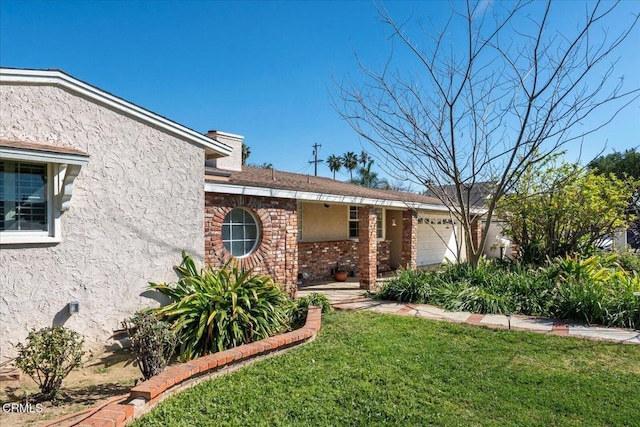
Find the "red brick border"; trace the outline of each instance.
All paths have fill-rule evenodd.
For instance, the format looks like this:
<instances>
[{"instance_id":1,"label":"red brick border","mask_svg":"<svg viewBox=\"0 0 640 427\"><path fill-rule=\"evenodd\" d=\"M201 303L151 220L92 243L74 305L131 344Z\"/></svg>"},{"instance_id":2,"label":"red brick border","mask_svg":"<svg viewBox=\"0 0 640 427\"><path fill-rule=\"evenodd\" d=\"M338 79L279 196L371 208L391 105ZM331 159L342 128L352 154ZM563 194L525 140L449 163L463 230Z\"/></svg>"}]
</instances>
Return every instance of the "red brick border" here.
<instances>
[{"instance_id":1,"label":"red brick border","mask_svg":"<svg viewBox=\"0 0 640 427\"><path fill-rule=\"evenodd\" d=\"M554 323L552 327L552 331L550 333L553 335L559 335L564 336L569 335L569 324L567 323Z\"/></svg>"},{"instance_id":2,"label":"red brick border","mask_svg":"<svg viewBox=\"0 0 640 427\"><path fill-rule=\"evenodd\" d=\"M480 322L484 319L485 315L483 314L473 313L475 314L472 314L467 318L466 323L478 325L482 323Z\"/></svg>"},{"instance_id":3,"label":"red brick border","mask_svg":"<svg viewBox=\"0 0 640 427\"><path fill-rule=\"evenodd\" d=\"M194 385L201 380L216 374L224 374L232 371L240 365L245 364L259 357L297 345L314 340L321 327L321 309L317 307L310 307L304 327L287 333L198 358L187 362L171 366L160 374L132 388L128 399L124 403L107 405L91 416L74 425L78 427L120 427L126 425L136 418L147 412L160 401L170 395Z\"/></svg>"}]
</instances>

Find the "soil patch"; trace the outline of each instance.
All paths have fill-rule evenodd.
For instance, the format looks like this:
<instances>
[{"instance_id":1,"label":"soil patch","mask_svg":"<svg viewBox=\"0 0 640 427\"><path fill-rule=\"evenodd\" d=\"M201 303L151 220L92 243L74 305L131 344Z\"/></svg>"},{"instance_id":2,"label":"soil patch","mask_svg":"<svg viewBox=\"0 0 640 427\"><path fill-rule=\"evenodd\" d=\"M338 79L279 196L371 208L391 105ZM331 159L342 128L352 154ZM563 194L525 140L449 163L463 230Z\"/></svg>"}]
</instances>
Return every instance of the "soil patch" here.
<instances>
[{"instance_id":1,"label":"soil patch","mask_svg":"<svg viewBox=\"0 0 640 427\"><path fill-rule=\"evenodd\" d=\"M0 401L4 409L0 413L0 425L16 427L29 426L38 426L72 413L97 406L115 396L126 394L142 376L140 370L133 363L134 358L131 353L126 350L118 350L93 357L84 363L83 368L72 371L63 381L59 400L54 404L50 402L43 402L39 408L31 399L30 412L24 413L6 412L12 403L24 403L25 396L31 396L40 392L37 385L30 377L25 376L19 381L6 381L0 382ZM72 420L68 421L60 425L68 425Z\"/></svg>"}]
</instances>

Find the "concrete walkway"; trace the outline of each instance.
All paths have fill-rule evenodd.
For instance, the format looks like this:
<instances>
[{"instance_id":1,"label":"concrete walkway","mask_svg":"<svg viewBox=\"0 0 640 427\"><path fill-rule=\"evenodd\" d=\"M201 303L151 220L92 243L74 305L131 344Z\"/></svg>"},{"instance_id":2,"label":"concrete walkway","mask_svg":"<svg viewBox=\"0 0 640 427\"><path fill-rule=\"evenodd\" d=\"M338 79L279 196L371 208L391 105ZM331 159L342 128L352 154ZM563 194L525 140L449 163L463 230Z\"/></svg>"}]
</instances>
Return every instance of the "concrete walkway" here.
<instances>
[{"instance_id":1,"label":"concrete walkway","mask_svg":"<svg viewBox=\"0 0 640 427\"><path fill-rule=\"evenodd\" d=\"M477 324L495 328L506 328L558 335L572 336L590 339L613 341L630 344L640 344L640 331L627 329L599 327L567 322L563 320L514 315L509 317L505 315L477 314L466 312L450 312L436 306L421 304L402 303L378 300L365 297L365 291L359 289L358 278L349 278L348 282L325 282L307 285L299 288L298 297L302 297L314 292L326 295L336 309L353 310L367 310L381 313L403 315L459 323Z\"/></svg>"}]
</instances>

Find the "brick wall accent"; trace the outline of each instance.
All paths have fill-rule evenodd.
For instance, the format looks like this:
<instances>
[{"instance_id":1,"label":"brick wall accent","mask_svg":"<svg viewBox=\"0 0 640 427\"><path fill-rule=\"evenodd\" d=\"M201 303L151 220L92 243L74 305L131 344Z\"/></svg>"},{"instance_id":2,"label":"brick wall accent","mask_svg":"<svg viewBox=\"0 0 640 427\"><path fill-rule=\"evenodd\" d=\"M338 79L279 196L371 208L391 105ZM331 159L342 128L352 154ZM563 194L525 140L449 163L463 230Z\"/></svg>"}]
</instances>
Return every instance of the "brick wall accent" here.
<instances>
[{"instance_id":1,"label":"brick wall accent","mask_svg":"<svg viewBox=\"0 0 640 427\"><path fill-rule=\"evenodd\" d=\"M258 219L260 231L260 239L257 249L249 256L238 259L239 264L247 268L253 268L255 272L267 274L273 277L276 282L284 286L287 292L292 295L297 291L298 262L297 227L297 204L295 200L210 193L206 193L205 198L205 262L216 266L234 257L224 248L222 241L222 224L226 215L233 209L237 207L243 207L253 212L254 216Z\"/></svg>"},{"instance_id":2,"label":"brick wall accent","mask_svg":"<svg viewBox=\"0 0 640 427\"><path fill-rule=\"evenodd\" d=\"M344 269L357 275L358 273L358 242L354 240L339 240L337 241L311 242L298 242L298 248L299 260L298 264L299 272L304 274L303 282L307 282L315 280L331 280L331 271L336 268L336 263L339 259ZM391 241L380 241L377 245L377 272L390 271L390 255Z\"/></svg>"},{"instance_id":3,"label":"brick wall accent","mask_svg":"<svg viewBox=\"0 0 640 427\"><path fill-rule=\"evenodd\" d=\"M402 247L401 266L404 268L416 268L417 260L417 227L418 223L416 214L411 210L404 210L402 213Z\"/></svg>"},{"instance_id":4,"label":"brick wall accent","mask_svg":"<svg viewBox=\"0 0 640 427\"><path fill-rule=\"evenodd\" d=\"M376 266L377 262L377 217L376 208L369 206L364 206L359 208L359 231L358 254L359 267L360 289L371 289L375 287L377 276Z\"/></svg>"},{"instance_id":5,"label":"brick wall accent","mask_svg":"<svg viewBox=\"0 0 640 427\"><path fill-rule=\"evenodd\" d=\"M383 241L377 241L377 273L386 272L391 270L391 241L387 240Z\"/></svg>"},{"instance_id":6,"label":"brick wall accent","mask_svg":"<svg viewBox=\"0 0 640 427\"><path fill-rule=\"evenodd\" d=\"M344 269L349 272L353 271L356 275L358 270L357 259L357 242L352 240L338 240L336 241L312 242L299 242L298 245L299 263L298 261L299 270L303 275L303 282L324 279L330 279L332 270L336 268L336 263L340 261Z\"/></svg>"},{"instance_id":7,"label":"brick wall accent","mask_svg":"<svg viewBox=\"0 0 640 427\"><path fill-rule=\"evenodd\" d=\"M471 228L472 242L474 249L478 250L482 237L482 222L477 220L471 223Z\"/></svg>"}]
</instances>

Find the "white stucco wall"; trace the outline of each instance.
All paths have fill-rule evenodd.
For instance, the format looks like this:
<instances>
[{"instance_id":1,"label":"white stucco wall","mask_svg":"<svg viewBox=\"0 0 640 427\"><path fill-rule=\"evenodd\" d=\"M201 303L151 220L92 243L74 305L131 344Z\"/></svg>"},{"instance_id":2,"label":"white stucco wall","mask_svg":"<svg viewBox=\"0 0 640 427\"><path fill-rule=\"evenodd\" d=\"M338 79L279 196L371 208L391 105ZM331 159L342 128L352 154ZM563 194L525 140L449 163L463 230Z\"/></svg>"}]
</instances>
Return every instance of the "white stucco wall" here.
<instances>
[{"instance_id":1,"label":"white stucco wall","mask_svg":"<svg viewBox=\"0 0 640 427\"><path fill-rule=\"evenodd\" d=\"M121 327L121 321L140 308L158 303L141 295L147 288L148 281L174 281L176 276L171 267L180 261L181 250L195 254L200 264L204 249L204 150L134 119L56 87L3 84L0 88L0 137L55 144L76 148L90 154L90 160L75 181L70 210L62 214L62 243L50 245L0 246L0 362L16 354L13 345L26 337L28 330L59 323L85 334L87 348L99 351L109 344L112 332ZM80 302L80 313L68 316L67 304L74 299Z\"/></svg>"},{"instance_id":2,"label":"white stucco wall","mask_svg":"<svg viewBox=\"0 0 640 427\"><path fill-rule=\"evenodd\" d=\"M487 234L486 244L483 253L488 258L499 258L501 253L500 246L500 241L504 246L502 253L503 257L508 258L512 258L512 250L511 241L506 237L502 233L503 228L501 223L494 219L490 225ZM483 228L485 224L483 221Z\"/></svg>"}]
</instances>

